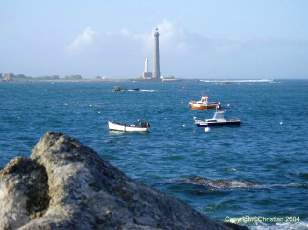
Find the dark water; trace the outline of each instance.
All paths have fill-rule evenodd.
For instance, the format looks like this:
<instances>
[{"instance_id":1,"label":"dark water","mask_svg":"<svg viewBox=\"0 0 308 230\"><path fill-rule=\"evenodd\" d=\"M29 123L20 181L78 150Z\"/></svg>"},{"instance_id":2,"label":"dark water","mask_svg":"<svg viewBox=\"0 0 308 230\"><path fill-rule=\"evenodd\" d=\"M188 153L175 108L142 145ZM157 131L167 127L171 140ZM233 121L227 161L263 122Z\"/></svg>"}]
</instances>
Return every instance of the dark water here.
<instances>
[{"instance_id":1,"label":"dark water","mask_svg":"<svg viewBox=\"0 0 308 230\"><path fill-rule=\"evenodd\" d=\"M79 139L84 143L90 146L130 176L156 188L177 196L211 217L223 220L226 216L235 217L248 215L269 217L278 216L295 216L300 218L301 223L306 223L308 214L308 80L286 80L261 83L219 84L196 81L182 81L165 83L143 82L102 83L0 83L0 164L2 168L13 157L19 155L30 156L31 149L42 134L49 130L64 132ZM226 117L239 117L243 123L239 128L213 128L207 133L193 125L193 117L208 118L212 117L212 112L188 110L188 102L192 99L199 99L201 95L209 95L212 101L220 100L227 110ZM122 134L109 132L107 128L108 119L131 122L139 118L147 119L151 125L151 132L147 134ZM110 90L115 84L131 88L138 88L152 91L114 93Z\"/></svg>"}]
</instances>

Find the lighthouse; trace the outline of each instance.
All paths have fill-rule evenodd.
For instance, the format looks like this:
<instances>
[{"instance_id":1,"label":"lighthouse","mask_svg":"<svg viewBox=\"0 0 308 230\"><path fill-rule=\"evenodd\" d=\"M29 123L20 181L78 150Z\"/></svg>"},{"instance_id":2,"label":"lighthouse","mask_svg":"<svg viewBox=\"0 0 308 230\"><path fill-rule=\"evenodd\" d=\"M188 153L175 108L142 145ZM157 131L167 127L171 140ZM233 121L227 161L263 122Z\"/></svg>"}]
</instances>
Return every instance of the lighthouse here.
<instances>
[{"instance_id":1,"label":"lighthouse","mask_svg":"<svg viewBox=\"0 0 308 230\"><path fill-rule=\"evenodd\" d=\"M148 72L148 60L146 57L144 67L144 71L142 75L143 79L146 79L147 80L152 78L152 73L150 72Z\"/></svg>"},{"instance_id":2,"label":"lighthouse","mask_svg":"<svg viewBox=\"0 0 308 230\"><path fill-rule=\"evenodd\" d=\"M148 72L148 59L146 57L145 61L144 72Z\"/></svg>"},{"instance_id":3,"label":"lighthouse","mask_svg":"<svg viewBox=\"0 0 308 230\"><path fill-rule=\"evenodd\" d=\"M159 45L159 32L157 27L154 32L154 44L153 61L153 79L160 80L160 62Z\"/></svg>"}]
</instances>

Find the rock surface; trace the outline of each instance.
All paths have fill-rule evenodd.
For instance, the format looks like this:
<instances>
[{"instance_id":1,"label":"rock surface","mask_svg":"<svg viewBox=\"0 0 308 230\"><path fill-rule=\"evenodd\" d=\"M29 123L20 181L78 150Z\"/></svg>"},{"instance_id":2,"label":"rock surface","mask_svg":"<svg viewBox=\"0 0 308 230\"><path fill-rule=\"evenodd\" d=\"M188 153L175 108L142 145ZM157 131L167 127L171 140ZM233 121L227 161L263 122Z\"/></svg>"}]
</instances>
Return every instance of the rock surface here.
<instances>
[{"instance_id":1,"label":"rock surface","mask_svg":"<svg viewBox=\"0 0 308 230\"><path fill-rule=\"evenodd\" d=\"M138 229L142 230L161 229L247 229L246 227L214 221L201 214L184 203L163 193L150 188L142 184L135 182L109 163L103 160L91 149L81 144L76 140L61 133L48 132L34 148L30 159L26 158L14 158L0 173L0 229L108 229Z\"/></svg>"}]
</instances>

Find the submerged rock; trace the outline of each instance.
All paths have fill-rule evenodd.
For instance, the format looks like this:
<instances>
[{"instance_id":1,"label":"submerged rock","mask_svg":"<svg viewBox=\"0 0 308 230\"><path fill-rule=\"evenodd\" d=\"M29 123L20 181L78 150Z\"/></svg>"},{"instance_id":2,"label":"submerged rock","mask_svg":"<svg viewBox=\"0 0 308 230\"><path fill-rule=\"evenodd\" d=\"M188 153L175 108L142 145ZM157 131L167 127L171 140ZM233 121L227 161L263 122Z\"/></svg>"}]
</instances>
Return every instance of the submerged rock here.
<instances>
[{"instance_id":1,"label":"submerged rock","mask_svg":"<svg viewBox=\"0 0 308 230\"><path fill-rule=\"evenodd\" d=\"M223 179L213 180L198 176L195 176L191 177L179 180L173 181L175 183L185 183L189 184L200 185L210 189L237 189L246 189L259 188L263 188L265 187L255 182L240 180L227 180Z\"/></svg>"},{"instance_id":2,"label":"submerged rock","mask_svg":"<svg viewBox=\"0 0 308 230\"><path fill-rule=\"evenodd\" d=\"M93 150L81 144L76 140L60 133L48 132L34 148L30 159L26 158L17 158L11 161L0 173L0 229L133 229L247 229L247 228L232 224L225 224L221 222L211 220L182 202L163 193L136 182L129 178L119 170L100 158Z\"/></svg>"}]
</instances>

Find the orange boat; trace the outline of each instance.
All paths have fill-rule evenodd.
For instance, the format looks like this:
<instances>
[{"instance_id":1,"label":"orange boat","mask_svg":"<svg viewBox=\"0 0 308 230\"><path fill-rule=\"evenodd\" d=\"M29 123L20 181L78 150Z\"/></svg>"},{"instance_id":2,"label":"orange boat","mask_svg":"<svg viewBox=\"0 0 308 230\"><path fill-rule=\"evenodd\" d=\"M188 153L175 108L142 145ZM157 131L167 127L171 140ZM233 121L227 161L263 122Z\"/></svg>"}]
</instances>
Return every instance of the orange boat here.
<instances>
[{"instance_id":1,"label":"orange boat","mask_svg":"<svg viewBox=\"0 0 308 230\"><path fill-rule=\"evenodd\" d=\"M213 103L208 102L208 98L207 96L203 96L202 95L201 100L197 101L190 101L189 104L192 110L200 110L217 109L215 108L220 107L220 102L211 102Z\"/></svg>"}]
</instances>

